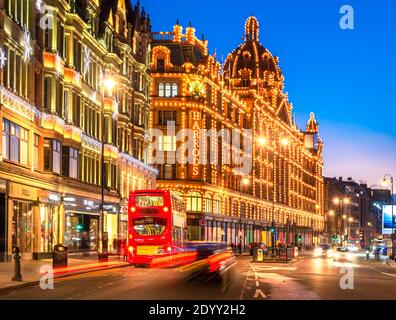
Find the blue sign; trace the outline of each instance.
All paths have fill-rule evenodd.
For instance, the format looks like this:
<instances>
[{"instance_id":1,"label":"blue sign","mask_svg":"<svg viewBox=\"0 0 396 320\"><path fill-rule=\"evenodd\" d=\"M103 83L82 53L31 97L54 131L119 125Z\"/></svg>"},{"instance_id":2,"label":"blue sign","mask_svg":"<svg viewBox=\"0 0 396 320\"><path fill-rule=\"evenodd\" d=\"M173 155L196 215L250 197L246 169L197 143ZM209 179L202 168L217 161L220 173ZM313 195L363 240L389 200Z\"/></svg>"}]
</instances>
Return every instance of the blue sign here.
<instances>
[{"instance_id":1,"label":"blue sign","mask_svg":"<svg viewBox=\"0 0 396 320\"><path fill-rule=\"evenodd\" d=\"M392 234L392 227L396 228L396 207L394 204L393 208L393 212L394 216L392 218L392 206L390 205L383 205L382 210L382 234ZM392 219L393 221L393 227L392 224Z\"/></svg>"}]
</instances>

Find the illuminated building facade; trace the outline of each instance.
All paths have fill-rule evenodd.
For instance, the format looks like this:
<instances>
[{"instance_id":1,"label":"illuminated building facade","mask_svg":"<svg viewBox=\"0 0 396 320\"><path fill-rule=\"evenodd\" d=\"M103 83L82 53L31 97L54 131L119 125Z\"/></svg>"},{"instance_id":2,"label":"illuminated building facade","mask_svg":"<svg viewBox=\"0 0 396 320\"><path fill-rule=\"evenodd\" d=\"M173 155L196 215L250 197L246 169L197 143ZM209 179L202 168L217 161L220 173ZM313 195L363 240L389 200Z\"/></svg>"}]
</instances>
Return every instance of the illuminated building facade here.
<instances>
[{"instance_id":1,"label":"illuminated building facade","mask_svg":"<svg viewBox=\"0 0 396 320\"><path fill-rule=\"evenodd\" d=\"M150 119L150 126L165 133L159 139L158 150L163 152L164 161L159 163L155 152L149 152L155 159L152 163L159 171L157 188L173 190L186 198L188 214L188 238L195 240L222 241L237 243L241 240L244 247L252 241L262 241L271 246L271 228L274 227L275 240L279 240L285 244L300 243L308 246L319 242L324 226L322 160L322 142L318 135L318 125L312 113L304 132L298 129L292 117L292 107L283 91L284 81L278 62L258 41L258 22L253 16L247 20L245 42L229 55L222 69L215 56L208 54L208 42L197 38L191 23L184 33L182 28L177 22L172 32L153 33L151 70L153 79L151 88L152 108ZM210 155L214 157L214 163L195 158L192 163L173 161L184 138L179 139L176 134L189 130L193 132L193 150L200 149L196 154L206 159ZM240 148L227 147L224 138L219 132L226 129L238 134L242 142ZM244 174L236 174L236 153L242 154L251 165L251 170ZM213 130L215 137L200 136L199 129ZM174 132L169 132L169 122L174 124Z\"/></svg>"},{"instance_id":2,"label":"illuminated building facade","mask_svg":"<svg viewBox=\"0 0 396 320\"><path fill-rule=\"evenodd\" d=\"M2 124L2 132L0 167L0 252L3 260L10 259L13 248L19 246L24 258L38 258L48 256L56 243L64 243L72 250L97 250L100 218L102 158L102 131L104 139L104 155L105 199L104 230L108 233L110 250L113 238L126 237L126 206L129 190L155 188L156 170L146 164L148 139L145 133L148 127L150 77L148 71L150 55L150 20L145 11L125 0L48 0L42 1L20 0L1 0L0 21L0 120ZM113 89L104 85L104 79L111 79L116 84Z\"/></svg>"}]
</instances>

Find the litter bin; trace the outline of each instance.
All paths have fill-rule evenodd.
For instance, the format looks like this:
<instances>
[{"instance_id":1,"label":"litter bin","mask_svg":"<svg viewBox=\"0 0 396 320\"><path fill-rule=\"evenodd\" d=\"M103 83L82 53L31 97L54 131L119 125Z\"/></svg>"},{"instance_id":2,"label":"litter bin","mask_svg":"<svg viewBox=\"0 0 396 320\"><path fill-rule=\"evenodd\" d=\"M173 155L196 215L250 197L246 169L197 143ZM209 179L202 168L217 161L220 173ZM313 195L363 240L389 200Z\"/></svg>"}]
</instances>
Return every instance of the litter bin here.
<instances>
[{"instance_id":1,"label":"litter bin","mask_svg":"<svg viewBox=\"0 0 396 320\"><path fill-rule=\"evenodd\" d=\"M287 247L286 250L286 261L288 261L292 260L292 249L291 247Z\"/></svg>"},{"instance_id":2,"label":"litter bin","mask_svg":"<svg viewBox=\"0 0 396 320\"><path fill-rule=\"evenodd\" d=\"M258 246L257 246L253 248L253 261L256 262L262 262L264 258L264 252L262 248Z\"/></svg>"},{"instance_id":3,"label":"litter bin","mask_svg":"<svg viewBox=\"0 0 396 320\"><path fill-rule=\"evenodd\" d=\"M58 244L54 246L53 255L53 266L54 270L56 268L67 267L68 265L68 247L62 244Z\"/></svg>"}]
</instances>

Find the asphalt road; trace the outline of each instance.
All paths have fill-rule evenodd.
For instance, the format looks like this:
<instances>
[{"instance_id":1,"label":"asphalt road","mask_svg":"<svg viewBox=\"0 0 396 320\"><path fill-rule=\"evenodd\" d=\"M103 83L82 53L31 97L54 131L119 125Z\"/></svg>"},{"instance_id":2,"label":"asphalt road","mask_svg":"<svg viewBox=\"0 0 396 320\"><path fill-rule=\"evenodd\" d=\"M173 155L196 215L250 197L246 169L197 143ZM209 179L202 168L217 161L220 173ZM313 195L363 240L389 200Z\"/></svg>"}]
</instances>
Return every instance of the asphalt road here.
<instances>
[{"instance_id":1,"label":"asphalt road","mask_svg":"<svg viewBox=\"0 0 396 320\"><path fill-rule=\"evenodd\" d=\"M392 268L382 263L368 262L356 257L353 263L335 263L330 259L306 255L304 260L292 264L268 263L252 263L250 257L244 256L237 258L237 263L226 272L227 278L223 280L205 275L191 279L187 272L183 272L178 269L156 269L127 267L78 275L56 280L53 290L42 290L39 286L20 288L4 294L0 294L0 299L64 299L68 300L81 299L113 299L122 300L127 299L152 300L193 300L197 299L216 300L234 300L245 299L262 300L329 299L333 300L368 299L396 299L396 268ZM340 281L349 285L351 289L347 288L341 289ZM343 278L346 274L350 276L347 281Z\"/></svg>"}]
</instances>

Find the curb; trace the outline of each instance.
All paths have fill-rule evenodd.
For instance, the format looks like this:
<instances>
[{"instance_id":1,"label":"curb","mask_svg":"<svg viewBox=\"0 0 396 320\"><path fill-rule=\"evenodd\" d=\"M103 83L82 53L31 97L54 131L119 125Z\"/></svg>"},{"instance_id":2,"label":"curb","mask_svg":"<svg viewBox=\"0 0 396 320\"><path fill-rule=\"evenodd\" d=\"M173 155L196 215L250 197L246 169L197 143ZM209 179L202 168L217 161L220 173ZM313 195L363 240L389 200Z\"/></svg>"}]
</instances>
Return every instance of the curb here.
<instances>
[{"instance_id":1,"label":"curb","mask_svg":"<svg viewBox=\"0 0 396 320\"><path fill-rule=\"evenodd\" d=\"M122 268L127 267L132 265L128 263L122 265L110 266L105 268L101 268L89 270L82 270L80 271L63 274L57 275L59 276L54 276L54 280L58 279L65 278L77 275L94 272L113 269L118 268ZM3 288L0 288L0 295L8 293L11 291L18 289L27 287L31 287L39 284L41 280L34 280L36 281L25 282L15 285Z\"/></svg>"},{"instance_id":2,"label":"curb","mask_svg":"<svg viewBox=\"0 0 396 320\"><path fill-rule=\"evenodd\" d=\"M286 264L284 263L291 264L296 263L300 261L304 260L304 257L300 257L292 260L287 261L285 260L281 260L277 259L277 260L274 259L270 259L262 261L251 261L254 263L260 263L258 264L265 263L279 263Z\"/></svg>"}]
</instances>

